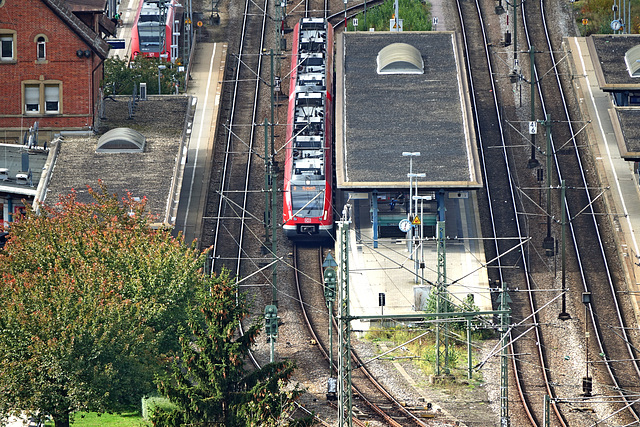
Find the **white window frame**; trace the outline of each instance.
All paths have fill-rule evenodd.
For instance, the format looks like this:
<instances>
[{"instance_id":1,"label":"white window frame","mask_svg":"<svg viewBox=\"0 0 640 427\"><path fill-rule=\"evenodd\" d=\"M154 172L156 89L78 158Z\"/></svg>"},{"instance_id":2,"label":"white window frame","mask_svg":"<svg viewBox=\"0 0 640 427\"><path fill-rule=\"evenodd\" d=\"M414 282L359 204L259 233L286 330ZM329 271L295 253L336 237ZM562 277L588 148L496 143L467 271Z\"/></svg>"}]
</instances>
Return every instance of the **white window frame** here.
<instances>
[{"instance_id":1,"label":"white window frame","mask_svg":"<svg viewBox=\"0 0 640 427\"><path fill-rule=\"evenodd\" d=\"M0 62L16 62L16 37L15 33L5 32L0 32ZM12 44L10 45L11 49L11 56L4 56L4 43L8 41Z\"/></svg>"},{"instance_id":2,"label":"white window frame","mask_svg":"<svg viewBox=\"0 0 640 427\"><path fill-rule=\"evenodd\" d=\"M46 45L47 41L45 36L41 35L40 35L36 37L36 59L39 60L46 60Z\"/></svg>"}]
</instances>

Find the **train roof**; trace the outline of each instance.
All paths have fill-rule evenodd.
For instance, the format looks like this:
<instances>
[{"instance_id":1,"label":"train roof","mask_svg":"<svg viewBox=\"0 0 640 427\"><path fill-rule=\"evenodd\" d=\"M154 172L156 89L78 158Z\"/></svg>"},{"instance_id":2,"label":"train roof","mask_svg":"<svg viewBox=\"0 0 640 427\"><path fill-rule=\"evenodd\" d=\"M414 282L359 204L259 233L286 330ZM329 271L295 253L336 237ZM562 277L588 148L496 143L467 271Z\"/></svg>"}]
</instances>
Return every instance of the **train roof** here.
<instances>
[{"instance_id":1,"label":"train roof","mask_svg":"<svg viewBox=\"0 0 640 427\"><path fill-rule=\"evenodd\" d=\"M413 158L413 173L425 173L427 178L418 180L421 188L461 190L482 187L482 182L465 70L453 32L349 32L337 38L336 61L336 152L337 186L342 189L398 188L408 186L409 159L402 156L402 152L420 152L422 156ZM416 48L424 64L424 73L403 73L401 66L398 73L378 73L379 53L386 47L395 43ZM415 58L404 58L400 52L397 60L415 62ZM413 49L403 49L414 53Z\"/></svg>"}]
</instances>

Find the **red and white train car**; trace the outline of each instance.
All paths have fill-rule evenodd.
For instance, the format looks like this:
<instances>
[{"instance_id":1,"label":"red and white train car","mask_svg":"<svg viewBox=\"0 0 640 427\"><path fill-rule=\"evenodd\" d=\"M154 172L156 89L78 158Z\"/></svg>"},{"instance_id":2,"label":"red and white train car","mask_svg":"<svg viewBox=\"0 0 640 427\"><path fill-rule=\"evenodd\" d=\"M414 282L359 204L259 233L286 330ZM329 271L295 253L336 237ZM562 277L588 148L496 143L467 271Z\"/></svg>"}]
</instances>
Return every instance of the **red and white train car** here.
<instances>
[{"instance_id":1,"label":"red and white train car","mask_svg":"<svg viewBox=\"0 0 640 427\"><path fill-rule=\"evenodd\" d=\"M177 0L142 0L140 4L131 32L131 59L135 60L138 55L154 58L160 57L173 62L178 55L178 41L182 11L182 7Z\"/></svg>"},{"instance_id":2,"label":"red and white train car","mask_svg":"<svg viewBox=\"0 0 640 427\"><path fill-rule=\"evenodd\" d=\"M327 239L333 236L334 223L333 218L332 128L333 122L333 28L324 18L303 18L294 28L292 47L291 79L290 84L286 138L283 207L283 228L286 236L291 239L309 241Z\"/></svg>"}]
</instances>

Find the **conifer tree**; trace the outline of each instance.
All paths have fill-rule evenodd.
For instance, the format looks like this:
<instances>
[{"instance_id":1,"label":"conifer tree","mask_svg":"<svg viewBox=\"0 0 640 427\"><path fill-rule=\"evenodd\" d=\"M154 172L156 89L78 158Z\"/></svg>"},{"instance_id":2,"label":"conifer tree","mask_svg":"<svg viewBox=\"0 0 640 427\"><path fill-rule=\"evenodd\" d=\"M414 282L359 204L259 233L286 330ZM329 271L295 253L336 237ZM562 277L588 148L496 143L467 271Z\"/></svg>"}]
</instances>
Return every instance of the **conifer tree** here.
<instances>
[{"instance_id":1,"label":"conifer tree","mask_svg":"<svg viewBox=\"0 0 640 427\"><path fill-rule=\"evenodd\" d=\"M308 425L311 419L295 422L286 422L287 415L292 411L294 402L303 391L297 387L290 387L289 383L295 365L287 360L268 364L260 369L251 369L246 358L260 331L260 323L254 323L242 334L238 334L240 323L250 314L245 295L239 293L234 281L225 273L211 279L210 287L200 294L199 305L190 313L189 328L181 339L181 356L175 358L171 371L157 380L159 391L178 407L172 411L157 408L152 417L154 425L163 427L187 425L196 426L258 426L295 425Z\"/></svg>"}]
</instances>

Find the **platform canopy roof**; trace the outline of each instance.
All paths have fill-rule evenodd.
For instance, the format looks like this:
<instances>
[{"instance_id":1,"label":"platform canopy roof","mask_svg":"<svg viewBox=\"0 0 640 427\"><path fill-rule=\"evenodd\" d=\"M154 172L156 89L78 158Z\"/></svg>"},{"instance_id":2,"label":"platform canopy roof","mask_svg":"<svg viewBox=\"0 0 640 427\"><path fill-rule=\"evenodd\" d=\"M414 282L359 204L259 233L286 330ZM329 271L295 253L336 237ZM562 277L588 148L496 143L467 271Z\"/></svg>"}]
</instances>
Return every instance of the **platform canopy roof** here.
<instances>
[{"instance_id":1,"label":"platform canopy roof","mask_svg":"<svg viewBox=\"0 0 640 427\"><path fill-rule=\"evenodd\" d=\"M427 176L418 180L421 188L460 190L482 187L482 183L475 134L465 73L453 32L349 32L337 38L336 61L336 157L337 185L339 189L401 188L409 185L408 172L413 161L413 173L423 173ZM402 152L420 152L420 156L410 160ZM415 70L422 68L424 73L406 73L407 69ZM379 69L397 71L394 73L381 73Z\"/></svg>"}]
</instances>

